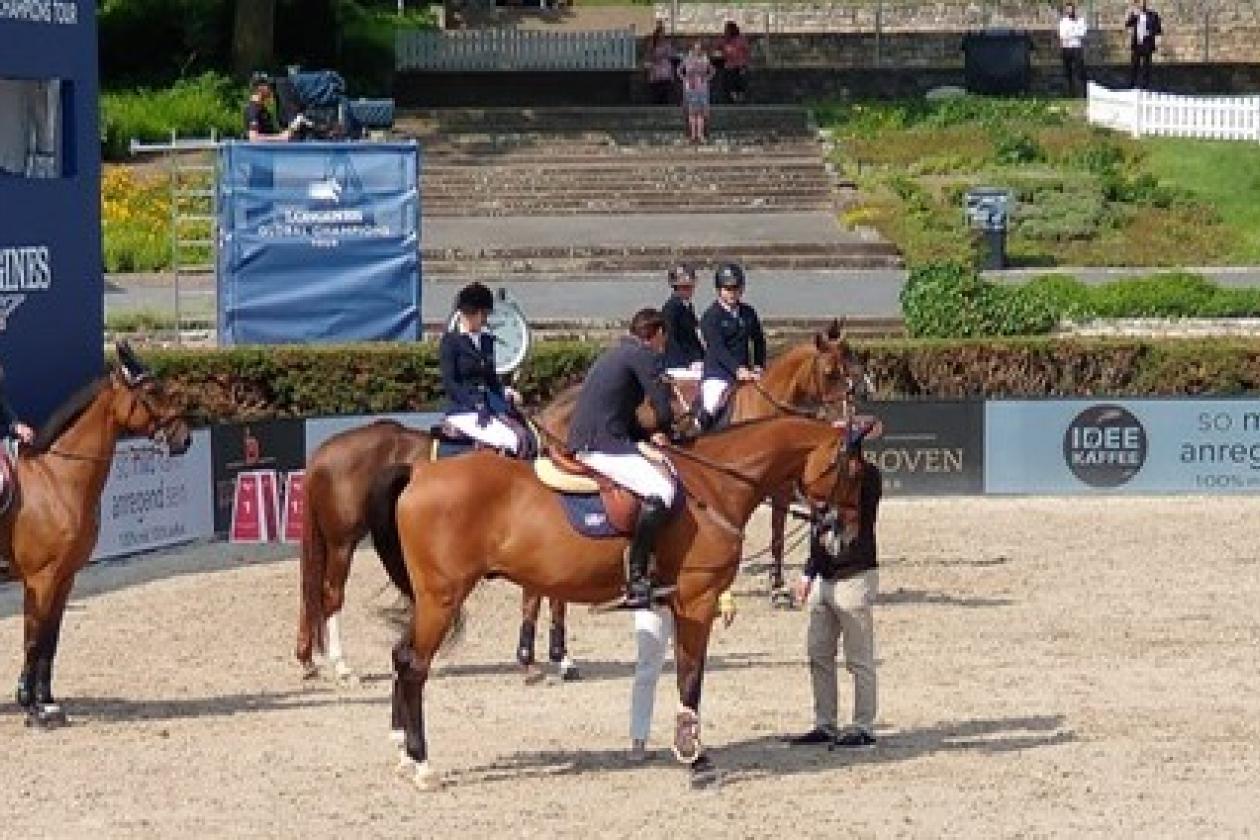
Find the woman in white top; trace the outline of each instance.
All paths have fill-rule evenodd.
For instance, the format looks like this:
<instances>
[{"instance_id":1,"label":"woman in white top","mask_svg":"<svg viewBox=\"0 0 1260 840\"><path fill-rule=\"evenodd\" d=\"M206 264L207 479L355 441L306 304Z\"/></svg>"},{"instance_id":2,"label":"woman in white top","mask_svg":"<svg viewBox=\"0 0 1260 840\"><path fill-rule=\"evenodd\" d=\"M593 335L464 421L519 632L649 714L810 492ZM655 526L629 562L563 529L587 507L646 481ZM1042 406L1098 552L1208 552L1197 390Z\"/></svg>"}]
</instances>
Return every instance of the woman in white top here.
<instances>
[{"instance_id":1,"label":"woman in white top","mask_svg":"<svg viewBox=\"0 0 1260 840\"><path fill-rule=\"evenodd\" d=\"M1084 95L1086 87L1086 77L1084 55L1084 40L1088 29L1085 18L1078 16L1075 4L1070 3L1065 5L1059 25L1059 35L1062 59L1068 96ZM1076 87L1079 79L1079 95Z\"/></svg>"}]
</instances>

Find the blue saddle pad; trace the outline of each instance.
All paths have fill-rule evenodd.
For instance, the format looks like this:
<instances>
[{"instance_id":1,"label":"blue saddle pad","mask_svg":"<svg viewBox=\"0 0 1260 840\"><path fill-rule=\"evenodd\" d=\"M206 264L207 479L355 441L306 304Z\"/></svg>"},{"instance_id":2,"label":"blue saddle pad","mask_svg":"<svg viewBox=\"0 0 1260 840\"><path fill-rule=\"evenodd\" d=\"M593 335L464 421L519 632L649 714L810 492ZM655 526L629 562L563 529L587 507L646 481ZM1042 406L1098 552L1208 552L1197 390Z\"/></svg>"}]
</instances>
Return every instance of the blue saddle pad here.
<instances>
[{"instance_id":1,"label":"blue saddle pad","mask_svg":"<svg viewBox=\"0 0 1260 840\"><path fill-rule=\"evenodd\" d=\"M622 536L610 523L600 494L574 494L560 493L560 498L565 511L571 525L579 534L591 538L609 538Z\"/></svg>"},{"instance_id":2,"label":"blue saddle pad","mask_svg":"<svg viewBox=\"0 0 1260 840\"><path fill-rule=\"evenodd\" d=\"M437 447L435 460L439 460L451 457L459 456L473 451L476 447L476 443L470 439L460 440L454 440L446 438L439 438Z\"/></svg>"}]
</instances>

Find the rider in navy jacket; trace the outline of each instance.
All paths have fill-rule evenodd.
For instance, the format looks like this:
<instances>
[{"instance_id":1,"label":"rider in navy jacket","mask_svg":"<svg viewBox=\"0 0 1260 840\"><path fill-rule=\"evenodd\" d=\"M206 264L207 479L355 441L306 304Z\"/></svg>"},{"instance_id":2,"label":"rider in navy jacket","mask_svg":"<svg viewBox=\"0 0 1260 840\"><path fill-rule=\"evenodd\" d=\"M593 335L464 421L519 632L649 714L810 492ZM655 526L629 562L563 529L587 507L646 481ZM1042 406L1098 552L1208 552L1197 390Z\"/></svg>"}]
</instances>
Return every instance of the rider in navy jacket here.
<instances>
[{"instance_id":1,"label":"rider in navy jacket","mask_svg":"<svg viewBox=\"0 0 1260 840\"><path fill-rule=\"evenodd\" d=\"M482 283L472 283L459 292L456 303L458 325L443 335L439 346L439 366L443 385L447 398L445 422L467 436L497 449L518 453L521 441L516 431L503 420L513 412L505 390L496 371L493 335L485 330L486 321L493 308L493 294Z\"/></svg>"},{"instance_id":2,"label":"rider in navy jacket","mask_svg":"<svg viewBox=\"0 0 1260 840\"><path fill-rule=\"evenodd\" d=\"M638 451L635 437L641 434L634 413L645 397L650 400L660 429L673 423L669 390L660 377L659 355L666 344L663 318L656 309L642 309L632 318L629 335L603 353L588 372L571 421L567 447L588 467L641 497L641 506L635 532L627 552L627 583L622 608L641 609L651 607L653 590L649 574L651 555L657 532L666 519L675 497L675 482ZM651 436L658 445L669 441L662 431Z\"/></svg>"},{"instance_id":3,"label":"rider in navy jacket","mask_svg":"<svg viewBox=\"0 0 1260 840\"><path fill-rule=\"evenodd\" d=\"M4 369L0 364L0 438L12 436L29 445L34 438L34 433L32 428L21 421L7 400L4 388Z\"/></svg>"},{"instance_id":4,"label":"rider in navy jacket","mask_svg":"<svg viewBox=\"0 0 1260 840\"><path fill-rule=\"evenodd\" d=\"M662 365L667 369L689 368L693 363L702 361L705 349L699 338L699 325L692 300L696 283L695 270L686 265L677 265L669 270L668 279L673 292L661 309L667 335L667 342Z\"/></svg>"},{"instance_id":5,"label":"rider in navy jacket","mask_svg":"<svg viewBox=\"0 0 1260 840\"><path fill-rule=\"evenodd\" d=\"M765 365L767 355L766 340L756 311L741 300L746 283L743 269L736 263L726 263L718 267L715 278L718 297L701 318L700 327L705 346L701 391L702 404L698 416L702 427L708 428L713 422L730 385L738 380L756 379Z\"/></svg>"}]
</instances>

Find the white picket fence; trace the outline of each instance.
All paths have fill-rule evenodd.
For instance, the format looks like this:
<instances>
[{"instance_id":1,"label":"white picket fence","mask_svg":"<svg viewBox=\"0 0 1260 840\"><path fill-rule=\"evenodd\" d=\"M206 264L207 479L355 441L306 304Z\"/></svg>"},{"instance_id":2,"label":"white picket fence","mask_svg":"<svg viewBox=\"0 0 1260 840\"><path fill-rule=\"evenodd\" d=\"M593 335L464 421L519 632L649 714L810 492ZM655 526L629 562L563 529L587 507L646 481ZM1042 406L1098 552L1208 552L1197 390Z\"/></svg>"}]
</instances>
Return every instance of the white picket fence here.
<instances>
[{"instance_id":1,"label":"white picket fence","mask_svg":"<svg viewBox=\"0 0 1260 840\"><path fill-rule=\"evenodd\" d=\"M635 34L630 30L555 32L503 29L477 29L448 31L398 30L396 36L396 70L401 71L502 71L631 70L636 67Z\"/></svg>"},{"instance_id":2,"label":"white picket fence","mask_svg":"<svg viewBox=\"0 0 1260 840\"><path fill-rule=\"evenodd\" d=\"M1232 96L1210 97L1174 95L1135 90L1111 90L1091 82L1088 87L1087 119L1089 123L1138 136L1163 136L1255 141L1260 143L1260 96Z\"/></svg>"}]
</instances>

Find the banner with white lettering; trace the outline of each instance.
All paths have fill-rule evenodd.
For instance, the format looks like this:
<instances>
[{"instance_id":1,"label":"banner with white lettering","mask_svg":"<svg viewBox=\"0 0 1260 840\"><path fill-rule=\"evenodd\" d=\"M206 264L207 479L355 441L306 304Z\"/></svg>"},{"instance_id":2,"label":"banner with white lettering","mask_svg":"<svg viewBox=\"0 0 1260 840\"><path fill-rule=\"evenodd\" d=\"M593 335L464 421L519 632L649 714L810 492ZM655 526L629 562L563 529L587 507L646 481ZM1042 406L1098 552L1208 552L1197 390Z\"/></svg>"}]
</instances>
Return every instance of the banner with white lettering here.
<instances>
[{"instance_id":1,"label":"banner with white lettering","mask_svg":"<svg viewBox=\"0 0 1260 840\"><path fill-rule=\"evenodd\" d=\"M99 560L210 537L214 535L211 493L211 447L209 430L196 430L188 452L173 458L156 450L151 442L143 439L125 439L118 443L100 505L100 534L92 559Z\"/></svg>"},{"instance_id":2,"label":"banner with white lettering","mask_svg":"<svg viewBox=\"0 0 1260 840\"><path fill-rule=\"evenodd\" d=\"M986 404L985 431L985 488L987 493L1132 493L1260 493L1260 399L1102 399L1094 400L994 401Z\"/></svg>"},{"instance_id":3,"label":"banner with white lettering","mask_svg":"<svg viewBox=\"0 0 1260 840\"><path fill-rule=\"evenodd\" d=\"M924 495L979 494L983 492L983 435L984 409L981 400L966 401L898 401L873 403L862 409L880 418L884 428L883 436L864 445L865 455L880 468L884 479L885 492L891 495Z\"/></svg>"},{"instance_id":4,"label":"banner with white lettering","mask_svg":"<svg viewBox=\"0 0 1260 840\"><path fill-rule=\"evenodd\" d=\"M305 142L289 144L228 142L220 149L218 305L221 344L417 340L420 333L419 201L419 152L416 143Z\"/></svg>"}]
</instances>

